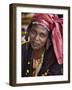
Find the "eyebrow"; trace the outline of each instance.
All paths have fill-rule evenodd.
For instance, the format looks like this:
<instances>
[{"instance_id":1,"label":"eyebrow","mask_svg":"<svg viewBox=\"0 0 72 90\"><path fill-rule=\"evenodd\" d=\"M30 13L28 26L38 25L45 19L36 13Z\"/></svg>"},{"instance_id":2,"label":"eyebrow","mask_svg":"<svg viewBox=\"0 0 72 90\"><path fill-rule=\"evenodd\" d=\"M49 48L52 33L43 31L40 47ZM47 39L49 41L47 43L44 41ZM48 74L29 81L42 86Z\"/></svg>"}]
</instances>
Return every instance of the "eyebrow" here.
<instances>
[{"instance_id":1,"label":"eyebrow","mask_svg":"<svg viewBox=\"0 0 72 90\"><path fill-rule=\"evenodd\" d=\"M32 31L32 29L36 30L36 26L32 26L31 29ZM48 31L45 27L44 29L47 31ZM43 33L45 31L41 29Z\"/></svg>"}]
</instances>

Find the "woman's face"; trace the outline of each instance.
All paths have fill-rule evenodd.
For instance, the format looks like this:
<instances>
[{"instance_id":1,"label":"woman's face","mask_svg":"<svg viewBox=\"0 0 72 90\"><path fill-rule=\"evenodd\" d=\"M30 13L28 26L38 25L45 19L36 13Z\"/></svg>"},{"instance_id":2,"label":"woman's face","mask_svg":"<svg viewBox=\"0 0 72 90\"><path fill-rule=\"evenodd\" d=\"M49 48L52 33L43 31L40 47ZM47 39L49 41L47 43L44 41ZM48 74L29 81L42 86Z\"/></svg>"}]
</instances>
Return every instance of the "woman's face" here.
<instances>
[{"instance_id":1,"label":"woman's face","mask_svg":"<svg viewBox=\"0 0 72 90\"><path fill-rule=\"evenodd\" d=\"M48 33L47 28L46 30L43 26L39 25L32 25L31 30L29 33L31 45L34 50L38 50L44 47L48 38Z\"/></svg>"}]
</instances>

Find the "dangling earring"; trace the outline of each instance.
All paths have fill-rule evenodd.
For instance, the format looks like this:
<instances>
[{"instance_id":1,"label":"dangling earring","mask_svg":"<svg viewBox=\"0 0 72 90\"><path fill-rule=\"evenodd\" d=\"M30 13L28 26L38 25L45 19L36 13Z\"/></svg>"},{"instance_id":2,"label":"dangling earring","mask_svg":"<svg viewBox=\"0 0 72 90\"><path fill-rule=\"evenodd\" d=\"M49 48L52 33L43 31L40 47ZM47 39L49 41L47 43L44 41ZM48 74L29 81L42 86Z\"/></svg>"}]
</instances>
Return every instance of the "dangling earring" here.
<instances>
[{"instance_id":1,"label":"dangling earring","mask_svg":"<svg viewBox=\"0 0 72 90\"><path fill-rule=\"evenodd\" d=\"M28 36L28 42L30 42L30 36Z\"/></svg>"},{"instance_id":2,"label":"dangling earring","mask_svg":"<svg viewBox=\"0 0 72 90\"><path fill-rule=\"evenodd\" d=\"M51 44L50 39L48 39L46 43L46 50L48 50L48 48L49 48Z\"/></svg>"}]
</instances>

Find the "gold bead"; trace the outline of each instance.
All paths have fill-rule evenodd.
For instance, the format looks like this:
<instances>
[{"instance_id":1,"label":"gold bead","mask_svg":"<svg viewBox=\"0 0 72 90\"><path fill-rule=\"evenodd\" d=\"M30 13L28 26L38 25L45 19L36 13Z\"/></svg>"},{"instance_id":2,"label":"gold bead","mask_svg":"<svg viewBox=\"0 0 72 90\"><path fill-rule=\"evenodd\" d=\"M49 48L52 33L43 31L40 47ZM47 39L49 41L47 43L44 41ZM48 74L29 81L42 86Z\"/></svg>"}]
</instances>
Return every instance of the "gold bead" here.
<instances>
[{"instance_id":1,"label":"gold bead","mask_svg":"<svg viewBox=\"0 0 72 90\"><path fill-rule=\"evenodd\" d=\"M27 73L29 73L29 69L27 69Z\"/></svg>"},{"instance_id":2,"label":"gold bead","mask_svg":"<svg viewBox=\"0 0 72 90\"><path fill-rule=\"evenodd\" d=\"M46 77L47 73L47 72L45 72L44 74Z\"/></svg>"},{"instance_id":3,"label":"gold bead","mask_svg":"<svg viewBox=\"0 0 72 90\"><path fill-rule=\"evenodd\" d=\"M30 64L29 60L28 63L29 64Z\"/></svg>"}]
</instances>

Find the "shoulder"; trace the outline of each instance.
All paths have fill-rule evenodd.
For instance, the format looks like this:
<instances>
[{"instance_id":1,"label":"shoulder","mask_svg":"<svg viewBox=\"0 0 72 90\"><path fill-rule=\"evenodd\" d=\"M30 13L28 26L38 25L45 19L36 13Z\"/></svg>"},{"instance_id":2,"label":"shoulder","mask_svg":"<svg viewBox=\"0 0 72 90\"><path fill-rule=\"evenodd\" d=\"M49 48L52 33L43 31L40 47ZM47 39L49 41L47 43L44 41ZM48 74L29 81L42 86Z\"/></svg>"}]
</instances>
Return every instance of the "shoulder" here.
<instances>
[{"instance_id":1,"label":"shoulder","mask_svg":"<svg viewBox=\"0 0 72 90\"><path fill-rule=\"evenodd\" d=\"M32 50L31 49L30 42L28 42L21 45L21 53L23 54L21 54L23 59L27 57L28 57Z\"/></svg>"},{"instance_id":2,"label":"shoulder","mask_svg":"<svg viewBox=\"0 0 72 90\"><path fill-rule=\"evenodd\" d=\"M26 57L27 53L28 49L27 51L28 46L28 42L21 45L21 51L22 59L24 59Z\"/></svg>"},{"instance_id":3,"label":"shoulder","mask_svg":"<svg viewBox=\"0 0 72 90\"><path fill-rule=\"evenodd\" d=\"M55 59L56 61L56 57L54 51L53 46L51 45L48 50L46 50L44 54L45 58L44 56L46 63L48 62L49 63L53 63L54 61ZM47 60L47 61L46 62L46 60Z\"/></svg>"},{"instance_id":4,"label":"shoulder","mask_svg":"<svg viewBox=\"0 0 72 90\"><path fill-rule=\"evenodd\" d=\"M23 43L21 46L22 51L27 49L29 45L29 42L25 42L27 43Z\"/></svg>"}]
</instances>

